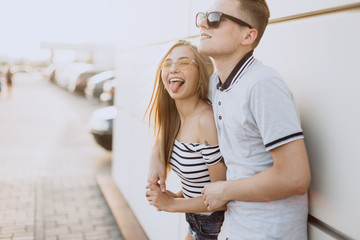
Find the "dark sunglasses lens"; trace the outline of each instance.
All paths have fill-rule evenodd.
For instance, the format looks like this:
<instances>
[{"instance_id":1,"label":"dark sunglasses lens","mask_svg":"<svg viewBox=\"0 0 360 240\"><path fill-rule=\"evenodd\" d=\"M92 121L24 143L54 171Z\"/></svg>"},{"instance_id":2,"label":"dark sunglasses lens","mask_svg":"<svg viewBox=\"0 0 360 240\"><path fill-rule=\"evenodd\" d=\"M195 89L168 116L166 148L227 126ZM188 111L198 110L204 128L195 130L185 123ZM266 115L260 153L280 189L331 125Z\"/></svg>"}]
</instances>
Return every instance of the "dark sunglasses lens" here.
<instances>
[{"instance_id":1,"label":"dark sunglasses lens","mask_svg":"<svg viewBox=\"0 0 360 240\"><path fill-rule=\"evenodd\" d=\"M220 23L221 17L220 13L209 13L208 16L208 22L207 22L209 27L214 28L218 27Z\"/></svg>"},{"instance_id":2,"label":"dark sunglasses lens","mask_svg":"<svg viewBox=\"0 0 360 240\"><path fill-rule=\"evenodd\" d=\"M206 16L206 14L201 12L199 12L196 16L196 25L198 28L201 22Z\"/></svg>"}]
</instances>

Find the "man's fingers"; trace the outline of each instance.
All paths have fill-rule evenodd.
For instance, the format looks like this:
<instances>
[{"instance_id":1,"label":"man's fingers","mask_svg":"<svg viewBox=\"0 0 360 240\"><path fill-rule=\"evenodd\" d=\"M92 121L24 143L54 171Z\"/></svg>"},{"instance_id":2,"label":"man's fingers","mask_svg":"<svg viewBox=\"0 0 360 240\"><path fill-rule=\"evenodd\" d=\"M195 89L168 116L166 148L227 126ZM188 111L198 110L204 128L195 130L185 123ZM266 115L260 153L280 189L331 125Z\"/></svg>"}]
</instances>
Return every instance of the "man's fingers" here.
<instances>
[{"instance_id":1,"label":"man's fingers","mask_svg":"<svg viewBox=\"0 0 360 240\"><path fill-rule=\"evenodd\" d=\"M210 203L208 201L204 200L204 204L206 207L208 211L212 210L210 206Z\"/></svg>"},{"instance_id":2,"label":"man's fingers","mask_svg":"<svg viewBox=\"0 0 360 240\"><path fill-rule=\"evenodd\" d=\"M202 189L201 194L204 195L205 193L206 186Z\"/></svg>"}]
</instances>

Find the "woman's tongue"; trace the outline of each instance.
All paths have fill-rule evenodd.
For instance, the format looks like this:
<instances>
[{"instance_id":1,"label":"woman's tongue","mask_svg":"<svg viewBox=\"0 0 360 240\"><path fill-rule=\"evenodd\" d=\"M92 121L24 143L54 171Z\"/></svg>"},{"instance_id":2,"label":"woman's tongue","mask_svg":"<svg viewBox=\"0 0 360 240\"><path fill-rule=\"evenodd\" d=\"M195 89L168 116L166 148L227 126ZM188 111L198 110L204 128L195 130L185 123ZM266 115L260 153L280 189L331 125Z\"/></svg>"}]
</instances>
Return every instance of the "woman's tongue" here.
<instances>
[{"instance_id":1,"label":"woman's tongue","mask_svg":"<svg viewBox=\"0 0 360 240\"><path fill-rule=\"evenodd\" d=\"M171 91L174 93L176 93L181 86L182 86L183 82L177 81L173 82L170 82L169 86Z\"/></svg>"}]
</instances>

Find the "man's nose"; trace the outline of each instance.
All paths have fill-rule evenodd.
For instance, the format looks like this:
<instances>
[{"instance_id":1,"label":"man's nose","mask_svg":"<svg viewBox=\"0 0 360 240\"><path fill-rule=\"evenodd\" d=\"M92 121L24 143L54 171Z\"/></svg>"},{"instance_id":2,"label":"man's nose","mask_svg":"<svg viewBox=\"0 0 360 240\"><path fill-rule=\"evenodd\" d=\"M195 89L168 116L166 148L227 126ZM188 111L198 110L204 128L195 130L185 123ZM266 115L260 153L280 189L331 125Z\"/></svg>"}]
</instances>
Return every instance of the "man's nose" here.
<instances>
[{"instance_id":1,"label":"man's nose","mask_svg":"<svg viewBox=\"0 0 360 240\"><path fill-rule=\"evenodd\" d=\"M207 17L205 17L201 20L200 21L198 25L199 25L199 28L208 28L207 21Z\"/></svg>"}]
</instances>

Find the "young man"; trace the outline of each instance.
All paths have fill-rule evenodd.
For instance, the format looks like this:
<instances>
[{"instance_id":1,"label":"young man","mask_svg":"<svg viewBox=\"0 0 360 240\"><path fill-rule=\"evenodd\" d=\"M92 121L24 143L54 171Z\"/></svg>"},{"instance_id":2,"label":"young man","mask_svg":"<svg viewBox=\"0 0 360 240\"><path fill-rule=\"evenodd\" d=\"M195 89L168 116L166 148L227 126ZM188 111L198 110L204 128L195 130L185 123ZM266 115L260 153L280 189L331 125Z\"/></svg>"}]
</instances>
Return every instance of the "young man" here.
<instances>
[{"instance_id":1,"label":"young man","mask_svg":"<svg viewBox=\"0 0 360 240\"><path fill-rule=\"evenodd\" d=\"M219 143L227 168L227 180L208 184L202 191L205 205L211 210L227 203L227 209L219 239L237 240L242 239L307 239L307 193L310 182L310 170L299 117L295 101L292 94L277 72L258 61L253 57L253 52L261 38L269 19L269 10L265 0L217 0L207 13L198 13L197 18L197 25L200 29L200 40L199 51L213 58L218 71L210 79L212 106L217 127ZM161 188L165 188L162 171L150 170L148 181L153 182L160 179ZM151 162L150 169L160 169L155 150Z\"/></svg>"}]
</instances>

